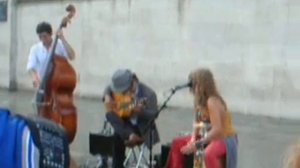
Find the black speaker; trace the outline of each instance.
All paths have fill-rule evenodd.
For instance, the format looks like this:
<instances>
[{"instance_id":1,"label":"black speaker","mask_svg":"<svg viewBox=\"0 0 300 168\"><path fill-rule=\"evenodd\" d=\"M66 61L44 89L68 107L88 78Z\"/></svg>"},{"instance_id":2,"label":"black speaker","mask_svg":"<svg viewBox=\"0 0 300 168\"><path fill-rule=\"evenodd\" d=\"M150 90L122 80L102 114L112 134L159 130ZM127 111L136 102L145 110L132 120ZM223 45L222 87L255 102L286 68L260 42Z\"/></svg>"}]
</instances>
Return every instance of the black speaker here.
<instances>
[{"instance_id":1,"label":"black speaker","mask_svg":"<svg viewBox=\"0 0 300 168\"><path fill-rule=\"evenodd\" d=\"M106 156L112 156L113 152L113 148L114 136L112 135L105 135L98 133L90 133L89 136L89 149L91 154L94 155L101 154L99 155Z\"/></svg>"},{"instance_id":2,"label":"black speaker","mask_svg":"<svg viewBox=\"0 0 300 168\"><path fill-rule=\"evenodd\" d=\"M171 147L171 143L168 143L161 146L161 154L160 158L161 156L160 163L160 167L163 167L161 168L165 167L165 165L167 161L169 153Z\"/></svg>"},{"instance_id":3,"label":"black speaker","mask_svg":"<svg viewBox=\"0 0 300 168\"><path fill-rule=\"evenodd\" d=\"M184 164L185 166L183 167L188 168L193 168L194 156L194 154L188 154L190 155L185 155L184 158Z\"/></svg>"},{"instance_id":4,"label":"black speaker","mask_svg":"<svg viewBox=\"0 0 300 168\"><path fill-rule=\"evenodd\" d=\"M166 164L168 157L171 146L171 145L172 144L168 143L161 146L161 152L159 164L160 168L164 168L166 165ZM193 168L193 163L194 155L192 154L188 155L185 155L184 158L184 167L187 168Z\"/></svg>"}]
</instances>

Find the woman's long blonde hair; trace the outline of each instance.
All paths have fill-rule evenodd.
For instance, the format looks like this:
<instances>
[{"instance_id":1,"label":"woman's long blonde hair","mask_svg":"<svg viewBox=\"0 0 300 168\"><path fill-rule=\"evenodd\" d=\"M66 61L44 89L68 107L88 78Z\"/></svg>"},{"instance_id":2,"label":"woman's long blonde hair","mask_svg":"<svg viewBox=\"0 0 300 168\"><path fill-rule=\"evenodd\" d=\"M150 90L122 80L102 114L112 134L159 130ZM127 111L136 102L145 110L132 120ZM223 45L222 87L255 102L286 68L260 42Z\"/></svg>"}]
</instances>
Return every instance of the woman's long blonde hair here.
<instances>
[{"instance_id":1,"label":"woman's long blonde hair","mask_svg":"<svg viewBox=\"0 0 300 168\"><path fill-rule=\"evenodd\" d=\"M193 71L189 74L189 79L192 83L191 91L194 95L194 102L195 108L201 108L198 110L206 110L207 108L207 101L209 97L215 97L219 98L226 108L226 105L223 99L220 95L217 89L215 82L214 77L212 73L209 69L204 68L200 68ZM197 88L197 93L196 91Z\"/></svg>"},{"instance_id":2,"label":"woman's long blonde hair","mask_svg":"<svg viewBox=\"0 0 300 168\"><path fill-rule=\"evenodd\" d=\"M300 168L300 141L294 145L290 146L286 154L284 161L284 167L282 168Z\"/></svg>"}]
</instances>

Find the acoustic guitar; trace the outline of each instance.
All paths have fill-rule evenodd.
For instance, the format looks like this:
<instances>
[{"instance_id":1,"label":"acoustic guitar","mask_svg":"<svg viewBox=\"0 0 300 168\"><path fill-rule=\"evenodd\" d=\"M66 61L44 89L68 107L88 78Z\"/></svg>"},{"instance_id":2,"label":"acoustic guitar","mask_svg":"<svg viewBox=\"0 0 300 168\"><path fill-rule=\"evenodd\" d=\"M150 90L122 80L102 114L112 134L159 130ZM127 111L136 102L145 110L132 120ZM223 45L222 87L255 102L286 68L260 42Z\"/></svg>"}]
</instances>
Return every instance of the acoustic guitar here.
<instances>
[{"instance_id":1,"label":"acoustic guitar","mask_svg":"<svg viewBox=\"0 0 300 168\"><path fill-rule=\"evenodd\" d=\"M114 93L112 96L112 97L114 101L113 105L106 107L107 111L116 113L119 117L125 119L130 118L133 112L133 110L136 106L141 105L145 106L147 102L147 99L145 98L135 99L133 95L131 94L120 94Z\"/></svg>"},{"instance_id":2,"label":"acoustic guitar","mask_svg":"<svg viewBox=\"0 0 300 168\"><path fill-rule=\"evenodd\" d=\"M202 147L195 152L194 157L194 164L193 168L205 168L204 157L204 147L205 149L204 144ZM200 123L196 125L194 125L200 129L199 133L200 135L200 136L205 138L206 137L208 132L211 127L209 123L207 122L200 122Z\"/></svg>"}]
</instances>

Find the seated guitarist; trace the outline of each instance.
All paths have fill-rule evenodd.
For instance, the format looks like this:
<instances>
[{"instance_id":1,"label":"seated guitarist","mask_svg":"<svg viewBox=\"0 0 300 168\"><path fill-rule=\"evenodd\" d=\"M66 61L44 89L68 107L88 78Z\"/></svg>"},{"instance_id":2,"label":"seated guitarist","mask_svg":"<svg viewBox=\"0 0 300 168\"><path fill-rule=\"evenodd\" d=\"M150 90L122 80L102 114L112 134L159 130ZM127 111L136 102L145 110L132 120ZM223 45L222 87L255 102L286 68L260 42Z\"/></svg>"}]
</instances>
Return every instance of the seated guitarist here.
<instances>
[{"instance_id":1,"label":"seated guitarist","mask_svg":"<svg viewBox=\"0 0 300 168\"><path fill-rule=\"evenodd\" d=\"M139 81L136 75L127 69L119 69L113 74L111 84L106 88L104 92L104 96L103 100L105 104L107 110L106 117L113 127L115 132L114 136L115 136L113 156L113 168L120 168L124 167L123 163L125 159L125 147L127 146L131 147L140 144L145 141L146 145L149 145L149 136L150 131L145 131L149 122L154 118L157 112L157 101L156 94L151 88L144 84ZM153 144L159 142L159 137L158 132L155 125L153 131L152 135L153 139ZM142 102L143 99L146 102Z\"/></svg>"}]
</instances>

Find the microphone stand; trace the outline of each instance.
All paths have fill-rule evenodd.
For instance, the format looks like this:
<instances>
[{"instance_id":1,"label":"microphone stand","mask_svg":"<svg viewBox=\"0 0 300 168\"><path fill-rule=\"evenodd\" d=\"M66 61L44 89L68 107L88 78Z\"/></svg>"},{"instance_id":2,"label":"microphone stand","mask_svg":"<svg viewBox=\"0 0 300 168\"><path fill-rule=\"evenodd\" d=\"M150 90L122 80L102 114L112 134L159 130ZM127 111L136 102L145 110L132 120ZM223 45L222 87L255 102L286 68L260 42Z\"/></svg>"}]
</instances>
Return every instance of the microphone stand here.
<instances>
[{"instance_id":1,"label":"microphone stand","mask_svg":"<svg viewBox=\"0 0 300 168\"><path fill-rule=\"evenodd\" d=\"M167 98L163 103L161 107L159 108L157 113L156 113L155 117L150 120L147 124L143 132L146 133L150 128L150 134L149 139L150 137L149 144L150 142L149 147L149 158L150 162L149 164L152 168L152 152L153 144L153 140L152 136L154 127L154 122L158 117L161 111L165 109L167 106L167 104L171 98L175 93L178 89L174 88L176 89L172 89L170 94Z\"/></svg>"}]
</instances>

